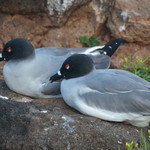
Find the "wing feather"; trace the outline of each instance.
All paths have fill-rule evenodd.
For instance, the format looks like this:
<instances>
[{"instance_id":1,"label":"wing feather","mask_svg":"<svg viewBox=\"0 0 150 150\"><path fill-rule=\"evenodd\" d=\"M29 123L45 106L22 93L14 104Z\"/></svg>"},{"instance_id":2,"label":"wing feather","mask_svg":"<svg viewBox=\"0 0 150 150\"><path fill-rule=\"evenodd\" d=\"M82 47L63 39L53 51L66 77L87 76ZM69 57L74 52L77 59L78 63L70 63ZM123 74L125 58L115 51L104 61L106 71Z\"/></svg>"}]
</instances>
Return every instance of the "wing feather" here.
<instances>
[{"instance_id":1,"label":"wing feather","mask_svg":"<svg viewBox=\"0 0 150 150\"><path fill-rule=\"evenodd\" d=\"M114 112L127 113L138 113L142 115L149 115L150 113L150 89L146 86L149 86L150 83L144 80L139 79L138 77L134 75L127 72L122 71L116 72L118 71L114 69L112 70L104 69L106 70L95 70L93 74L88 75L84 78L81 79L81 84L83 81L83 85L85 85L84 90L81 90L80 95L81 98L88 106L106 110ZM144 84L142 83L146 83L146 85Z\"/></svg>"}]
</instances>

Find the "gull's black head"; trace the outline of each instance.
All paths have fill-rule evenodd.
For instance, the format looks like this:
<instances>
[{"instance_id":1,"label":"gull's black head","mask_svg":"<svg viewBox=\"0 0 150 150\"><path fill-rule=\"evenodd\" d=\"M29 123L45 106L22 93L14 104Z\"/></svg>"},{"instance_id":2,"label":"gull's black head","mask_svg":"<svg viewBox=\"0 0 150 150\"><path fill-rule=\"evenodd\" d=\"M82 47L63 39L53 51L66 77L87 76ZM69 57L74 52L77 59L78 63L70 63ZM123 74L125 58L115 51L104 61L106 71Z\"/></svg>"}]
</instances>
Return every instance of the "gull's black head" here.
<instances>
[{"instance_id":1,"label":"gull's black head","mask_svg":"<svg viewBox=\"0 0 150 150\"><path fill-rule=\"evenodd\" d=\"M34 49L31 43L27 40L23 38L17 38L13 39L6 43L3 49L2 54L2 58L1 56L0 61L4 60L9 61L9 60L22 59L26 58L35 54Z\"/></svg>"},{"instance_id":2,"label":"gull's black head","mask_svg":"<svg viewBox=\"0 0 150 150\"><path fill-rule=\"evenodd\" d=\"M73 55L66 59L63 64L61 68L58 72L58 73L51 77L50 80L52 82L53 82L60 79L69 79L79 77L86 75L92 71L94 67L92 59L88 56L83 54L77 54Z\"/></svg>"}]
</instances>

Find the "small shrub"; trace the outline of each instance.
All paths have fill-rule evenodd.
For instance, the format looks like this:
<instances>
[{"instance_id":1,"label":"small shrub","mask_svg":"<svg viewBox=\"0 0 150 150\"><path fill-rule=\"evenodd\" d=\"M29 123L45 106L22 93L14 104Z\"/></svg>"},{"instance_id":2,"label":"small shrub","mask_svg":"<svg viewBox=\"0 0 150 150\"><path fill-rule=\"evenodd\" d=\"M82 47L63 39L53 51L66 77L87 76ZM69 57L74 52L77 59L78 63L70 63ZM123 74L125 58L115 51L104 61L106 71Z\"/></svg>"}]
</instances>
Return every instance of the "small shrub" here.
<instances>
[{"instance_id":1,"label":"small shrub","mask_svg":"<svg viewBox=\"0 0 150 150\"><path fill-rule=\"evenodd\" d=\"M80 42L84 44L86 44L86 46L91 47L93 47L99 45L100 43L97 39L95 35L91 36L88 40L87 36L80 36Z\"/></svg>"},{"instance_id":2,"label":"small shrub","mask_svg":"<svg viewBox=\"0 0 150 150\"><path fill-rule=\"evenodd\" d=\"M123 64L118 67L121 69L126 70L131 72L141 77L150 82L150 67L149 67L143 64L148 60L148 56L143 58L144 59L139 59L137 56L135 62L132 62L131 56L130 55L127 59L124 55L123 60Z\"/></svg>"}]
</instances>

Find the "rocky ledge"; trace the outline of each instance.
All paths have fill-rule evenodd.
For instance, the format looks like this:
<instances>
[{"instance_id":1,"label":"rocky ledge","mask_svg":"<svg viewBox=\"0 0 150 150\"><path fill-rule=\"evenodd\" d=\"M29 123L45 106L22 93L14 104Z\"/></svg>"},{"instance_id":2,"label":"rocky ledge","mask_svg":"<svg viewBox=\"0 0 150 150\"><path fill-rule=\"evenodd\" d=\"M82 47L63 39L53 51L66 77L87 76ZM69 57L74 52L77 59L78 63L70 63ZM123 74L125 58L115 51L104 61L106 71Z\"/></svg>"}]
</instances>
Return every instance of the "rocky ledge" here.
<instances>
[{"instance_id":1,"label":"rocky ledge","mask_svg":"<svg viewBox=\"0 0 150 150\"><path fill-rule=\"evenodd\" d=\"M130 125L126 125L122 123L116 123L104 121L96 118L83 115L71 108L66 105L63 99L35 99L17 94L9 90L6 85L4 81L0 80L0 117L0 149L3 150L60 150L74 150L78 149L83 150L117 150L119 146L123 150L125 149L125 143L133 141L135 143L139 142L140 140L141 129L134 127ZM148 128L143 128L145 136L148 136L147 133Z\"/></svg>"}]
</instances>

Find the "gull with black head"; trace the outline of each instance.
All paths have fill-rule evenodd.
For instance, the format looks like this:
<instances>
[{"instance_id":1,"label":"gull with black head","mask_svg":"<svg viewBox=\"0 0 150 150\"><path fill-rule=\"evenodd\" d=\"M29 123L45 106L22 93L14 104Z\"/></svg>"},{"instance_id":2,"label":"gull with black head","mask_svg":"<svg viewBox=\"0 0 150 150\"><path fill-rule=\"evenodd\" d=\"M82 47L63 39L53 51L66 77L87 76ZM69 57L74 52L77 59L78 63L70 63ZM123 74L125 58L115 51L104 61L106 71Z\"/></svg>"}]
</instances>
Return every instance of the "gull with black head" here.
<instances>
[{"instance_id":1,"label":"gull with black head","mask_svg":"<svg viewBox=\"0 0 150 150\"><path fill-rule=\"evenodd\" d=\"M86 55L82 54L75 54L66 59L62 65L59 71L53 76L50 79L51 82L54 82L58 80L63 79L61 83L61 93L64 100L69 106L74 108L83 114L93 116L104 120L116 122L127 122L133 125L133 126L142 127L148 126L150 122L150 83L136 75L131 73L127 71L116 69L95 69L95 67L92 59Z\"/></svg>"}]
</instances>

